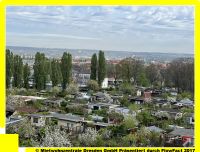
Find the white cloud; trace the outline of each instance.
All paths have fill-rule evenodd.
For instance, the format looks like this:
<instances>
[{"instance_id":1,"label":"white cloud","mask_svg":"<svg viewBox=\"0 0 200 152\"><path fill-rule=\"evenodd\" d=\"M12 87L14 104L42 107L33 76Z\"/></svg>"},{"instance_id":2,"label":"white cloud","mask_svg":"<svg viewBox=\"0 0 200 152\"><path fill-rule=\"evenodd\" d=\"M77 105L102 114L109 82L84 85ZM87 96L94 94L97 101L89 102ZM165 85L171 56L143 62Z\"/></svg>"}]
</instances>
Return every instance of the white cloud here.
<instances>
[{"instance_id":1,"label":"white cloud","mask_svg":"<svg viewBox=\"0 0 200 152\"><path fill-rule=\"evenodd\" d=\"M168 48L170 44L169 39L176 41L181 43L182 40L191 42L187 44L191 51L193 51L194 21L194 8L190 6L139 6L94 6L96 7L88 6L51 6L29 7L23 6L25 7L7 7L7 32L12 33L22 38L23 34L30 37L37 37L33 34L43 37L48 37L55 38L55 45L57 37L61 38L79 40L78 47L90 48L91 45L87 44L83 45L81 40L107 41L111 44L106 43L107 50L110 48L115 48L111 42L122 37L120 49L123 46L125 51L127 47L122 40L129 41L130 45L133 39L140 44L139 39L142 41L142 39L154 41L160 43L160 39L169 43L160 45L152 42L152 44L145 44L148 45L154 45L155 50L166 50L165 47ZM97 47L102 47L105 43L96 43ZM172 45L178 50L183 50L182 47ZM10 34L8 34L7 40L10 40ZM133 51L137 45L132 45ZM40 45L38 44L29 44L32 45Z\"/></svg>"}]
</instances>

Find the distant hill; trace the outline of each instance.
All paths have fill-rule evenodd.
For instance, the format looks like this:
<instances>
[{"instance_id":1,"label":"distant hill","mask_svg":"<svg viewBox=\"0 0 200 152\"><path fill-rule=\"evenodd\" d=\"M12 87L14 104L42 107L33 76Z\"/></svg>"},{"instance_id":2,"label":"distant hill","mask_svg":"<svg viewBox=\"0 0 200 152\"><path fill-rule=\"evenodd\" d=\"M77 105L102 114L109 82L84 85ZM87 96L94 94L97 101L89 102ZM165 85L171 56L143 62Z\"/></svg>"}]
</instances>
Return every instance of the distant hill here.
<instances>
[{"instance_id":1,"label":"distant hill","mask_svg":"<svg viewBox=\"0 0 200 152\"><path fill-rule=\"evenodd\" d=\"M74 58L83 57L81 58L86 58L91 57L93 53L98 53L99 50L79 49L70 49L50 48L43 48L29 47L11 46L7 46L7 49L9 49L15 54L21 55L34 56L36 52L41 52L45 53L46 56L52 58L58 58L62 56L63 52L65 52L66 51L71 53ZM147 52L137 52L119 51L115 51L105 50L105 55L107 59L120 59L128 57L135 57L140 58L147 62L154 61L158 61L163 62L170 61L177 58L194 58L194 54L183 54L171 53L167 53Z\"/></svg>"}]
</instances>

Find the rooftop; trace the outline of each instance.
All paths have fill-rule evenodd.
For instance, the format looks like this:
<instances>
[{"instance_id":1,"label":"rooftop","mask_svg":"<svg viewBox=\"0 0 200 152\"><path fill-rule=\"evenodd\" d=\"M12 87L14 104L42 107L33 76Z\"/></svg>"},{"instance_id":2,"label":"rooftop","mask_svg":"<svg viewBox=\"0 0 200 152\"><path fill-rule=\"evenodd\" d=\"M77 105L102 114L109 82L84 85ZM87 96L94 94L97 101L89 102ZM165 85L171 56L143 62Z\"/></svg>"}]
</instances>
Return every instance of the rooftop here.
<instances>
[{"instance_id":1,"label":"rooftop","mask_svg":"<svg viewBox=\"0 0 200 152\"><path fill-rule=\"evenodd\" d=\"M188 129L180 128L176 128L175 130L169 133L170 135L179 136L190 136L194 137L194 129Z\"/></svg>"}]
</instances>

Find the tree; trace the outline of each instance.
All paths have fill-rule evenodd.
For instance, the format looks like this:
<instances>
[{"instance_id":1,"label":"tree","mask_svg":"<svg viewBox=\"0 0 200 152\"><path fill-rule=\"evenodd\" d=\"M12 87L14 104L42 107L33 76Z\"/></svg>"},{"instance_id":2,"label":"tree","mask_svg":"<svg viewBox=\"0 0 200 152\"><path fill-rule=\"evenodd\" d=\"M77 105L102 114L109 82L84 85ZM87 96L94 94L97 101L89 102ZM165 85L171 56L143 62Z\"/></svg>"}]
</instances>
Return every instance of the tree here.
<instances>
[{"instance_id":1,"label":"tree","mask_svg":"<svg viewBox=\"0 0 200 152\"><path fill-rule=\"evenodd\" d=\"M148 79L151 84L152 86L154 82L158 81L159 75L159 70L158 66L154 64L150 64L150 65L146 67L146 74Z\"/></svg>"},{"instance_id":2,"label":"tree","mask_svg":"<svg viewBox=\"0 0 200 152\"><path fill-rule=\"evenodd\" d=\"M9 134L19 134L19 145L24 147L29 146L29 147L32 146L37 146L35 145L37 136L36 129L31 125L30 120L27 119L29 118L24 118L24 119L17 123L18 124L12 125L8 125L6 129L6 132Z\"/></svg>"},{"instance_id":3,"label":"tree","mask_svg":"<svg viewBox=\"0 0 200 152\"><path fill-rule=\"evenodd\" d=\"M149 86L149 82L147 78L146 73L143 71L139 74L138 79L138 85L144 86L145 87Z\"/></svg>"},{"instance_id":4,"label":"tree","mask_svg":"<svg viewBox=\"0 0 200 152\"><path fill-rule=\"evenodd\" d=\"M122 142L124 144L120 146L127 147L135 147L136 140L136 136L133 134L129 134L125 136L122 138Z\"/></svg>"},{"instance_id":5,"label":"tree","mask_svg":"<svg viewBox=\"0 0 200 152\"><path fill-rule=\"evenodd\" d=\"M63 90L64 90L66 89L66 85L69 84L72 76L72 57L70 53L64 52L61 60L61 68L63 80L62 85Z\"/></svg>"},{"instance_id":6,"label":"tree","mask_svg":"<svg viewBox=\"0 0 200 152\"><path fill-rule=\"evenodd\" d=\"M97 78L97 57L96 53L92 55L91 64L91 72L90 79L92 80L96 80Z\"/></svg>"},{"instance_id":7,"label":"tree","mask_svg":"<svg viewBox=\"0 0 200 152\"><path fill-rule=\"evenodd\" d=\"M46 78L46 82L50 82L51 80L52 74L51 61L50 60L46 58L45 61L45 66Z\"/></svg>"},{"instance_id":8,"label":"tree","mask_svg":"<svg viewBox=\"0 0 200 152\"><path fill-rule=\"evenodd\" d=\"M133 85L129 83L125 82L126 83L122 83L119 88L119 90L123 92L125 94L129 94L127 95L134 94L135 93L135 89Z\"/></svg>"},{"instance_id":9,"label":"tree","mask_svg":"<svg viewBox=\"0 0 200 152\"><path fill-rule=\"evenodd\" d=\"M117 84L117 80L121 78L122 76L121 77L122 74L120 70L120 65L118 64L108 64L107 67L107 76L109 77L113 77L115 80L115 87Z\"/></svg>"},{"instance_id":10,"label":"tree","mask_svg":"<svg viewBox=\"0 0 200 152\"><path fill-rule=\"evenodd\" d=\"M194 63L193 59L187 58L178 58L180 59L173 60L169 65L167 68L167 73L170 75L167 77L169 82L170 80L177 89L179 94L180 93L186 91L194 92Z\"/></svg>"},{"instance_id":11,"label":"tree","mask_svg":"<svg viewBox=\"0 0 200 152\"><path fill-rule=\"evenodd\" d=\"M99 51L99 55L98 66L98 83L101 88L101 85L106 75L106 62L105 58L104 53L103 51Z\"/></svg>"},{"instance_id":12,"label":"tree","mask_svg":"<svg viewBox=\"0 0 200 152\"><path fill-rule=\"evenodd\" d=\"M51 63L51 66L52 70L51 68L52 73L51 78L53 86L57 86L58 84L62 83L62 78L63 80L62 75L62 74L59 62L57 60L53 59Z\"/></svg>"},{"instance_id":13,"label":"tree","mask_svg":"<svg viewBox=\"0 0 200 152\"><path fill-rule=\"evenodd\" d=\"M72 145L70 140L69 139L68 134L64 131L62 131L59 127L53 126L54 127L47 126L45 129L45 133L44 137L42 137L41 141L39 146L42 147L71 147Z\"/></svg>"},{"instance_id":14,"label":"tree","mask_svg":"<svg viewBox=\"0 0 200 152\"><path fill-rule=\"evenodd\" d=\"M121 74L121 78L126 82L130 83L131 81L133 69L132 68L132 58L128 58L124 59L121 61L120 62L118 65L118 70Z\"/></svg>"},{"instance_id":15,"label":"tree","mask_svg":"<svg viewBox=\"0 0 200 152\"><path fill-rule=\"evenodd\" d=\"M99 89L99 87L97 81L93 80L88 81L88 85L87 83L89 89L94 91L98 91Z\"/></svg>"},{"instance_id":16,"label":"tree","mask_svg":"<svg viewBox=\"0 0 200 152\"><path fill-rule=\"evenodd\" d=\"M34 71L34 77L35 85L36 89L40 90L45 89L47 74L45 70L45 65L46 67L45 62L46 62L45 59L46 61L45 55L46 54L42 53L37 52L35 56L35 62L33 67Z\"/></svg>"},{"instance_id":17,"label":"tree","mask_svg":"<svg viewBox=\"0 0 200 152\"><path fill-rule=\"evenodd\" d=\"M71 85L70 83L66 89L66 92L69 94L77 94L79 90L78 85L74 83L71 83Z\"/></svg>"},{"instance_id":18,"label":"tree","mask_svg":"<svg viewBox=\"0 0 200 152\"><path fill-rule=\"evenodd\" d=\"M22 87L23 73L23 64L22 59L19 55L15 55L14 58L14 71L13 75L14 79L14 86L19 88Z\"/></svg>"},{"instance_id":19,"label":"tree","mask_svg":"<svg viewBox=\"0 0 200 152\"><path fill-rule=\"evenodd\" d=\"M131 129L136 127L137 126L137 122L136 118L130 115L130 116L125 117L124 120L124 125L126 129Z\"/></svg>"},{"instance_id":20,"label":"tree","mask_svg":"<svg viewBox=\"0 0 200 152\"><path fill-rule=\"evenodd\" d=\"M144 67L144 65L143 61L140 60L135 58L126 58L122 60L121 60L119 64L118 63L118 67L117 69L120 73L122 79L127 82L129 83L131 82L135 84L137 84L139 76L139 74L143 71Z\"/></svg>"},{"instance_id":21,"label":"tree","mask_svg":"<svg viewBox=\"0 0 200 152\"><path fill-rule=\"evenodd\" d=\"M150 133L145 127L141 127L140 130L137 131L136 135L137 139L136 146L139 147L144 147L145 146L146 147L150 145L150 141L149 137Z\"/></svg>"},{"instance_id":22,"label":"tree","mask_svg":"<svg viewBox=\"0 0 200 152\"><path fill-rule=\"evenodd\" d=\"M142 124L145 126L147 126L153 124L155 120L153 116L150 115L152 114L148 113L150 112L144 111L137 114L137 120Z\"/></svg>"},{"instance_id":23,"label":"tree","mask_svg":"<svg viewBox=\"0 0 200 152\"><path fill-rule=\"evenodd\" d=\"M10 84L11 78L13 75L13 69L14 71L13 66L13 53L8 49L6 49L6 87L8 88Z\"/></svg>"},{"instance_id":24,"label":"tree","mask_svg":"<svg viewBox=\"0 0 200 152\"><path fill-rule=\"evenodd\" d=\"M30 69L27 63L26 65L25 63L24 68L23 72L24 70L23 74L24 86L24 88L28 89L29 87L29 79L30 73Z\"/></svg>"},{"instance_id":25,"label":"tree","mask_svg":"<svg viewBox=\"0 0 200 152\"><path fill-rule=\"evenodd\" d=\"M97 131L96 130L91 128L87 128L85 132L86 133L80 134L79 133L78 139L82 147L83 145L83 147L86 146L87 147L94 146L94 144L96 140L99 135Z\"/></svg>"},{"instance_id":26,"label":"tree","mask_svg":"<svg viewBox=\"0 0 200 152\"><path fill-rule=\"evenodd\" d=\"M115 111L111 111L108 115L108 116L110 120L115 122L116 123L121 123L123 121L124 117L122 114L114 112Z\"/></svg>"}]
</instances>

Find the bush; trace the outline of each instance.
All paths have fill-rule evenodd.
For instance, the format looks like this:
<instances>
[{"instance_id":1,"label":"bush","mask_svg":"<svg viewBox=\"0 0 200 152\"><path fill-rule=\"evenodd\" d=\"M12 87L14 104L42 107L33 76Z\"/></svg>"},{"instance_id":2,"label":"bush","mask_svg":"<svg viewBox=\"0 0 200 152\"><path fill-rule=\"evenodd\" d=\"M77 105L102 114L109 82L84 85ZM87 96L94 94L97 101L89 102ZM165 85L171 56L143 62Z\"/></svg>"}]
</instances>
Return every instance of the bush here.
<instances>
[{"instance_id":1,"label":"bush","mask_svg":"<svg viewBox=\"0 0 200 152\"><path fill-rule=\"evenodd\" d=\"M127 116L126 118L125 116L124 122L125 123L123 123L126 129L128 129L135 128L137 125L137 120L132 116Z\"/></svg>"},{"instance_id":2,"label":"bush","mask_svg":"<svg viewBox=\"0 0 200 152\"><path fill-rule=\"evenodd\" d=\"M74 83L73 83L69 84L69 85L66 90L67 93L70 94L77 94L79 90L78 85Z\"/></svg>"},{"instance_id":3,"label":"bush","mask_svg":"<svg viewBox=\"0 0 200 152\"><path fill-rule=\"evenodd\" d=\"M124 94L133 95L135 94L135 89L132 84L128 83L124 83L120 85L119 90L123 92Z\"/></svg>"},{"instance_id":4,"label":"bush","mask_svg":"<svg viewBox=\"0 0 200 152\"><path fill-rule=\"evenodd\" d=\"M85 133L81 134L79 134L78 139L80 143L81 146L92 147L90 146L95 146L95 143L97 139L98 136L99 138L99 136L98 132L94 129L90 128L88 128Z\"/></svg>"},{"instance_id":5,"label":"bush","mask_svg":"<svg viewBox=\"0 0 200 152\"><path fill-rule=\"evenodd\" d=\"M64 98L67 94L67 92L66 91L62 91L58 93L57 96L57 97L61 97Z\"/></svg>"},{"instance_id":6,"label":"bush","mask_svg":"<svg viewBox=\"0 0 200 152\"><path fill-rule=\"evenodd\" d=\"M40 100L36 100L38 101L33 102L33 106L37 109L41 109L43 106L42 101Z\"/></svg>"},{"instance_id":7,"label":"bush","mask_svg":"<svg viewBox=\"0 0 200 152\"><path fill-rule=\"evenodd\" d=\"M124 106L128 107L130 103L129 104L128 97L127 96L123 96L122 100L121 98L120 101L121 105Z\"/></svg>"},{"instance_id":8,"label":"bush","mask_svg":"<svg viewBox=\"0 0 200 152\"><path fill-rule=\"evenodd\" d=\"M55 86L52 88L52 95L54 95L54 96L58 94L61 90L59 87Z\"/></svg>"},{"instance_id":9,"label":"bush","mask_svg":"<svg viewBox=\"0 0 200 152\"><path fill-rule=\"evenodd\" d=\"M87 85L88 85L88 87L90 90L97 91L99 90L99 86L97 82L97 81L94 80L90 80Z\"/></svg>"},{"instance_id":10,"label":"bush","mask_svg":"<svg viewBox=\"0 0 200 152\"><path fill-rule=\"evenodd\" d=\"M137 119L142 125L147 126L154 124L155 120L156 119L152 116L151 115L149 112L145 111L143 112L141 112L137 114Z\"/></svg>"}]
</instances>

